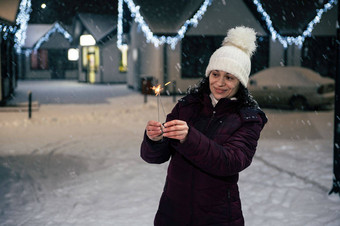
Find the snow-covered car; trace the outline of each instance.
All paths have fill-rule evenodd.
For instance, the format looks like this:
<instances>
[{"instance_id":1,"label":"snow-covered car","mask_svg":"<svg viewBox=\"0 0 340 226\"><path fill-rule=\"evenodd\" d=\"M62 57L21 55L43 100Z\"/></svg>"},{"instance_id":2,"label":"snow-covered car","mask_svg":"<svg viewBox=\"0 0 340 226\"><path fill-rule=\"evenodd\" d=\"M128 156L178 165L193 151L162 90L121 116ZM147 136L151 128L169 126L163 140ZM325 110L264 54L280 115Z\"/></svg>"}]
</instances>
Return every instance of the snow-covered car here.
<instances>
[{"instance_id":1,"label":"snow-covered car","mask_svg":"<svg viewBox=\"0 0 340 226\"><path fill-rule=\"evenodd\" d=\"M314 71L313 70L301 67L272 67L258 72L250 77L249 88L250 92L258 102L261 107L289 107L302 110L304 109L324 107L331 107L334 105L335 87L335 82L333 79L324 77Z\"/></svg>"}]
</instances>

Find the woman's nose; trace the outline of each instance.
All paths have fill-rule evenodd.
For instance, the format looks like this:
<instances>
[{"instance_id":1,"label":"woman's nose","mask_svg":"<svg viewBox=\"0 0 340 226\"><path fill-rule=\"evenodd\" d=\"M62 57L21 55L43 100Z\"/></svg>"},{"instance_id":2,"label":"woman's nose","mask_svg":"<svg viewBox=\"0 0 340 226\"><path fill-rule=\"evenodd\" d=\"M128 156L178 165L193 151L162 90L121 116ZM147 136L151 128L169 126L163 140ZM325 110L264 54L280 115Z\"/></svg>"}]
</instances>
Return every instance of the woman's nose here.
<instances>
[{"instance_id":1,"label":"woman's nose","mask_svg":"<svg viewBox=\"0 0 340 226\"><path fill-rule=\"evenodd\" d=\"M224 86L225 84L225 80L224 76L221 76L218 80L218 85L220 86Z\"/></svg>"}]
</instances>

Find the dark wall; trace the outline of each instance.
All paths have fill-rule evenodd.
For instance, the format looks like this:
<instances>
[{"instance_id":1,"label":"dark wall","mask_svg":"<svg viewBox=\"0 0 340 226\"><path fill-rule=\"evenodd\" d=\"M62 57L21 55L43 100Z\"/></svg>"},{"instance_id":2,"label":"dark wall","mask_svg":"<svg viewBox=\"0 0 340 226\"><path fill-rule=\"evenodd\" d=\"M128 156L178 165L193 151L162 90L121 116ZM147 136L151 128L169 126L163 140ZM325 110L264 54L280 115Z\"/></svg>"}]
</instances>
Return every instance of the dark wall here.
<instances>
[{"instance_id":1,"label":"dark wall","mask_svg":"<svg viewBox=\"0 0 340 226\"><path fill-rule=\"evenodd\" d=\"M325 77L329 77L335 79L336 73L336 37L332 36L325 36L321 37L320 36L316 37L311 37L306 39L303 46L301 55L302 59L301 65L308 68L312 69L320 74Z\"/></svg>"},{"instance_id":2,"label":"dark wall","mask_svg":"<svg viewBox=\"0 0 340 226\"><path fill-rule=\"evenodd\" d=\"M12 36L6 38L6 41L5 39L1 39L0 45L1 71L0 69L1 89L0 88L1 96L0 103L1 105L5 104L8 99L10 99L14 92L17 84L16 82L17 80L17 59L15 51L14 47L13 49L14 43L14 35L10 35Z\"/></svg>"},{"instance_id":3,"label":"dark wall","mask_svg":"<svg viewBox=\"0 0 340 226\"><path fill-rule=\"evenodd\" d=\"M214 51L220 47L225 36L187 36L183 38L181 47L182 49L181 63L182 75L183 78L198 78L203 77L210 58ZM258 47L252 59L252 67L251 74L261 70L268 67L269 63L269 37L257 37L257 43Z\"/></svg>"}]
</instances>

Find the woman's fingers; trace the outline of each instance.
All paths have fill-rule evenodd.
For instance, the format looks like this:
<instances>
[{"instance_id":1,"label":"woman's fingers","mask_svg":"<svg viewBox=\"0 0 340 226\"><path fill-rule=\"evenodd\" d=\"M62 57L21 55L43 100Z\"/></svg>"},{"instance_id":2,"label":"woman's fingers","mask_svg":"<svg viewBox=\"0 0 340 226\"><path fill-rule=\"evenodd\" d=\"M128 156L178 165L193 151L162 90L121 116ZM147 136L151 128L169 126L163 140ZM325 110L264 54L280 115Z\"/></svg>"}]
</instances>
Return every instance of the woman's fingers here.
<instances>
[{"instance_id":1,"label":"woman's fingers","mask_svg":"<svg viewBox=\"0 0 340 226\"><path fill-rule=\"evenodd\" d=\"M146 133L150 140L157 141L162 139L162 133L163 133L161 128L162 124L160 122L154 121L150 120L152 121L148 121L146 128Z\"/></svg>"},{"instance_id":2,"label":"woman's fingers","mask_svg":"<svg viewBox=\"0 0 340 226\"><path fill-rule=\"evenodd\" d=\"M164 124L163 132L165 133L176 132L176 131L183 132L187 131L188 129L187 123L185 121L177 120L172 120L174 121L170 121Z\"/></svg>"},{"instance_id":3,"label":"woman's fingers","mask_svg":"<svg viewBox=\"0 0 340 226\"><path fill-rule=\"evenodd\" d=\"M164 137L168 137L168 138L180 140L181 142L185 140L187 136L189 128L186 122L181 120L173 120L165 123L164 126L159 122L151 120L147 123L146 129L146 133L150 140L156 141L160 140Z\"/></svg>"},{"instance_id":4,"label":"woman's fingers","mask_svg":"<svg viewBox=\"0 0 340 226\"><path fill-rule=\"evenodd\" d=\"M160 130L162 125L161 124L160 122L152 121L148 121L146 128L147 131L158 131Z\"/></svg>"},{"instance_id":5,"label":"woman's fingers","mask_svg":"<svg viewBox=\"0 0 340 226\"><path fill-rule=\"evenodd\" d=\"M160 127L161 125L161 123L156 121L150 120L149 122L148 120L147 126L151 126Z\"/></svg>"},{"instance_id":6,"label":"woman's fingers","mask_svg":"<svg viewBox=\"0 0 340 226\"><path fill-rule=\"evenodd\" d=\"M180 120L171 120L173 121L169 121L164 124L164 125L167 129L169 126L169 128L173 126L187 125L188 124L184 121Z\"/></svg>"},{"instance_id":7,"label":"woman's fingers","mask_svg":"<svg viewBox=\"0 0 340 226\"><path fill-rule=\"evenodd\" d=\"M181 120L173 120L164 124L163 132L164 132L163 136L166 137L183 141L185 140L188 133L188 130L189 128L186 122Z\"/></svg>"}]
</instances>

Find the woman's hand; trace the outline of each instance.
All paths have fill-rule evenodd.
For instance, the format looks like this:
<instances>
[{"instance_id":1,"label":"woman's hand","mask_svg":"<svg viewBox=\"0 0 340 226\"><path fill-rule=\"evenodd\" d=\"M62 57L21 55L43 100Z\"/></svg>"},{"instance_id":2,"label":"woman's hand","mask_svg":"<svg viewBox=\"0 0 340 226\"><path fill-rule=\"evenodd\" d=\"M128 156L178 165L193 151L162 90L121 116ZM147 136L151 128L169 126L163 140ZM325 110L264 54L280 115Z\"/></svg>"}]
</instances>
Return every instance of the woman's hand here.
<instances>
[{"instance_id":1,"label":"woman's hand","mask_svg":"<svg viewBox=\"0 0 340 226\"><path fill-rule=\"evenodd\" d=\"M186 122L181 120L171 120L173 121L166 122L164 125L163 132L163 136L166 137L179 140L182 143L186 140L189 129L189 128Z\"/></svg>"},{"instance_id":2,"label":"woman's hand","mask_svg":"<svg viewBox=\"0 0 340 226\"><path fill-rule=\"evenodd\" d=\"M149 120L146 127L146 133L149 139L153 141L158 141L162 139L163 138L162 133L163 135L162 129L162 125L160 122Z\"/></svg>"}]
</instances>

